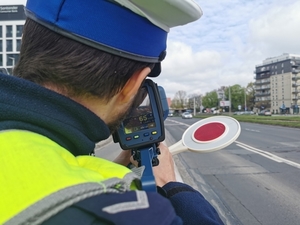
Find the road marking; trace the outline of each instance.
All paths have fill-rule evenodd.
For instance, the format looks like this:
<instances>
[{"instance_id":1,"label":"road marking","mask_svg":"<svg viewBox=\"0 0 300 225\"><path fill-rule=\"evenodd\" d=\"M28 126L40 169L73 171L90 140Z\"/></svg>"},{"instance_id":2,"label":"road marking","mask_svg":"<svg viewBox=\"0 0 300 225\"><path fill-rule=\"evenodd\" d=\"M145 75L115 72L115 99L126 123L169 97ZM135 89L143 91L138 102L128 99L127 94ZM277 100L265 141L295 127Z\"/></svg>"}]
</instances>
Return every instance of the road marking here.
<instances>
[{"instance_id":1,"label":"road marking","mask_svg":"<svg viewBox=\"0 0 300 225\"><path fill-rule=\"evenodd\" d=\"M179 125L183 125L188 127L192 125L187 124L177 121L169 119L166 120L169 121L179 124Z\"/></svg>"},{"instance_id":2,"label":"road marking","mask_svg":"<svg viewBox=\"0 0 300 225\"><path fill-rule=\"evenodd\" d=\"M260 131L258 130L251 129L245 128L244 130L255 132L260 133Z\"/></svg>"},{"instance_id":3,"label":"road marking","mask_svg":"<svg viewBox=\"0 0 300 225\"><path fill-rule=\"evenodd\" d=\"M234 142L238 144L236 145L246 150L256 153L272 160L279 163L284 163L294 167L300 169L300 164L297 163L280 157L276 155L269 152L258 149L240 142L236 141Z\"/></svg>"},{"instance_id":4,"label":"road marking","mask_svg":"<svg viewBox=\"0 0 300 225\"><path fill-rule=\"evenodd\" d=\"M244 149L258 154L274 161L280 163L284 163L294 167L300 169L300 164L297 163L280 157L276 155L266 151L264 151L260 149L255 148L246 144L236 141L234 142L238 144L236 145ZM167 121L169 121L182 125L189 127L190 125L180 122L171 119L167 119ZM248 129L248 130L256 132L261 132L258 130L252 130Z\"/></svg>"}]
</instances>

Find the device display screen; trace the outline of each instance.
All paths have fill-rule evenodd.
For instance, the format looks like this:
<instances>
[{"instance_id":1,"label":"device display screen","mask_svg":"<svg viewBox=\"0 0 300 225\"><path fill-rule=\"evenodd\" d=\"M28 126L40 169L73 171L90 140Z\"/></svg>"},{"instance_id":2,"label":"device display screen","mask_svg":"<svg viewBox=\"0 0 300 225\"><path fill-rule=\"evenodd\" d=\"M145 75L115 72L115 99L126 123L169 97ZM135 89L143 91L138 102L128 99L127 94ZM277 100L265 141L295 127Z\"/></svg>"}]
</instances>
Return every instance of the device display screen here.
<instances>
[{"instance_id":1,"label":"device display screen","mask_svg":"<svg viewBox=\"0 0 300 225\"><path fill-rule=\"evenodd\" d=\"M139 97L136 101L138 105L137 107L133 109L131 113L123 122L124 130L125 134L129 134L133 133L137 131L143 130L156 127L156 125L150 100L148 93L146 88L142 88L140 91Z\"/></svg>"}]
</instances>

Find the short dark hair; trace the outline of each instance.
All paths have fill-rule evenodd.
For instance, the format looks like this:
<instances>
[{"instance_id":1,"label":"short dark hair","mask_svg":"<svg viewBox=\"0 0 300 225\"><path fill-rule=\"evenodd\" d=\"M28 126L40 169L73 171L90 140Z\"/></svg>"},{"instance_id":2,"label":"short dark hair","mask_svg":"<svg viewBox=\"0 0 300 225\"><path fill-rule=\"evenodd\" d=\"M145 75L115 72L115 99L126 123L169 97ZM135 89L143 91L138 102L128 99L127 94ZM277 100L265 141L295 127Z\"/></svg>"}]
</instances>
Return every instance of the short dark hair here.
<instances>
[{"instance_id":1,"label":"short dark hair","mask_svg":"<svg viewBox=\"0 0 300 225\"><path fill-rule=\"evenodd\" d=\"M78 96L87 94L99 97L108 100L121 90L130 77L137 71L147 67L153 68L154 64L136 61L128 59L98 50L63 36L45 27L30 19L27 19L24 27L19 61L16 66L13 72L14 76L20 77L42 85L49 84L53 85L62 90L70 96Z\"/></svg>"}]
</instances>

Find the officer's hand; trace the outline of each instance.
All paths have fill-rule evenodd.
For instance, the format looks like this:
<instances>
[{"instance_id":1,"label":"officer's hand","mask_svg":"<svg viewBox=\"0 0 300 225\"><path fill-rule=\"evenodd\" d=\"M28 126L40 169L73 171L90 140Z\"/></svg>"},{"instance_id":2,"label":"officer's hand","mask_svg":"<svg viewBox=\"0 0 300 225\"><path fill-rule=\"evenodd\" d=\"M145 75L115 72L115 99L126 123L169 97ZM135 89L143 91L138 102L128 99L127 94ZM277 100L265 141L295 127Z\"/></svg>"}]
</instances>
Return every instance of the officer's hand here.
<instances>
[{"instance_id":1,"label":"officer's hand","mask_svg":"<svg viewBox=\"0 0 300 225\"><path fill-rule=\"evenodd\" d=\"M161 187L168 183L168 182L175 181L176 181L175 171L174 167L174 163L172 155L169 151L168 147L165 145L161 143L160 144L159 146L161 153L158 157L159 161L159 165L153 167L153 172L155 177L156 183L156 185Z\"/></svg>"}]
</instances>

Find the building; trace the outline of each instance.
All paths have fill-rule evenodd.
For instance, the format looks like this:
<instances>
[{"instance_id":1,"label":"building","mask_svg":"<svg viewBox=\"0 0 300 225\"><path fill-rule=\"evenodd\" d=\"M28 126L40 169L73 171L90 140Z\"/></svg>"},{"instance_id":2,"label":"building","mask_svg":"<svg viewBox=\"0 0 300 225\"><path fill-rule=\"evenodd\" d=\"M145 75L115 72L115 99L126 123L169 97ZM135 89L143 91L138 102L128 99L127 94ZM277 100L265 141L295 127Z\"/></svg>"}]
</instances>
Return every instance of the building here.
<instances>
[{"instance_id":1,"label":"building","mask_svg":"<svg viewBox=\"0 0 300 225\"><path fill-rule=\"evenodd\" d=\"M262 64L256 66L255 72L255 106L257 110L270 109L272 113L276 114L279 113L299 113L298 105L300 105L300 80L300 73L297 72L300 68L300 55L288 54L286 53L278 57L268 58L264 60Z\"/></svg>"},{"instance_id":2,"label":"building","mask_svg":"<svg viewBox=\"0 0 300 225\"><path fill-rule=\"evenodd\" d=\"M7 71L11 74L12 69L17 62L19 58L19 54L20 50L23 27L25 20L24 5L2 5L0 8L0 71Z\"/></svg>"}]
</instances>

